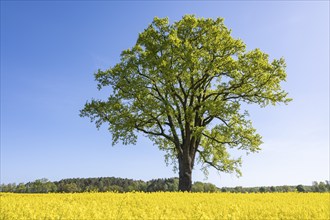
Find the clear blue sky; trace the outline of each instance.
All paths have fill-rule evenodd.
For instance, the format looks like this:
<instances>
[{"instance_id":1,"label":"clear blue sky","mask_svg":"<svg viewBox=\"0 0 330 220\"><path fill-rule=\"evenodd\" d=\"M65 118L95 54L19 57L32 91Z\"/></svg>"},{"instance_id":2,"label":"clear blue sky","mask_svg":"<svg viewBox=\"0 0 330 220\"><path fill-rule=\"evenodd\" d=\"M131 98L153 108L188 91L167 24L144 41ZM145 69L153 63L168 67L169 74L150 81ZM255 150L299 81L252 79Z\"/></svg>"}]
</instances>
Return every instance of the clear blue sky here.
<instances>
[{"instance_id":1,"label":"clear blue sky","mask_svg":"<svg viewBox=\"0 0 330 220\"><path fill-rule=\"evenodd\" d=\"M220 186L247 186L305 184L329 179L329 1L260 2L230 1L219 2L213 1L191 2L163 1L153 2L149 1L105 2L52 1L8 2L1 1L1 183L25 182L45 177L51 180L59 180L63 178L112 176L145 180L177 176L164 162L163 154L144 137L140 138L136 146L111 146L111 136L105 126L98 131L88 119L79 117L79 111L89 98L103 98L108 94L98 92L92 74L99 68L104 69L118 62L120 52L134 45L139 32L143 31L155 16L162 17L168 16L171 22L178 20L185 14L195 14L200 17L224 17L226 26L232 29L233 36L240 38L246 43L248 49L259 48L274 58L285 57L287 64L287 82L282 85L294 100L289 106L282 105L260 109L255 106L249 107L251 118L258 131L263 137L262 151L257 154L243 155L243 177L239 178L229 174L219 174L211 169L208 181ZM204 176L197 166L193 173L193 181L203 180Z\"/></svg>"}]
</instances>

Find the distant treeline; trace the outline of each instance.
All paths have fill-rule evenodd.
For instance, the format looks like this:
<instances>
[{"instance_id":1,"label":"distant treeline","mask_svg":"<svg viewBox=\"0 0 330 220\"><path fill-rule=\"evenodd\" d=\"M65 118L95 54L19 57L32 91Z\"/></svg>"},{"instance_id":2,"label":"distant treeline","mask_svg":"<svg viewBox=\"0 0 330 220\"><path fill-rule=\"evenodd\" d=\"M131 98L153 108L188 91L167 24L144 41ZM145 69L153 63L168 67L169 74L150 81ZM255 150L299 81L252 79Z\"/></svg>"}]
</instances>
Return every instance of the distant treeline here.
<instances>
[{"instance_id":1,"label":"distant treeline","mask_svg":"<svg viewBox=\"0 0 330 220\"><path fill-rule=\"evenodd\" d=\"M128 192L137 191L146 192L169 191L169 192L178 191L179 178L174 178L156 179L148 181L136 180L111 177L102 177L100 178L79 178L65 179L53 182L46 179L39 179L32 182L16 184L14 183L0 185L0 192L31 193L68 192L66 193L79 192ZM295 186L281 186L259 187L243 187L239 186L235 187L227 187L217 188L214 184L199 182L195 182L192 187L192 192L221 192L244 193L254 193L277 192L330 192L330 181L320 182L315 182L310 186L301 185Z\"/></svg>"}]
</instances>

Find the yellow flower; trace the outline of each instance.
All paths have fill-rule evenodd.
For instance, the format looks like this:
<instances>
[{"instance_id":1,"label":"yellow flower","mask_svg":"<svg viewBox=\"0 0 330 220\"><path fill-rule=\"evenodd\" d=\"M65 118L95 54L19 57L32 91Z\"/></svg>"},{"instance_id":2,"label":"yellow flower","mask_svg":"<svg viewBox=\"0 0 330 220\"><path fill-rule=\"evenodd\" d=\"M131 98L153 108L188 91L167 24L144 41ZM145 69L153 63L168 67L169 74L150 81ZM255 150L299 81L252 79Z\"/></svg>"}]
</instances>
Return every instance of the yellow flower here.
<instances>
[{"instance_id":1,"label":"yellow flower","mask_svg":"<svg viewBox=\"0 0 330 220\"><path fill-rule=\"evenodd\" d=\"M24 194L0 193L1 205L0 220L25 219L222 219L330 219L330 193L284 193L244 194L218 193L193 193L171 192L143 193L137 192L121 194L117 193L109 192L105 193L46 194Z\"/></svg>"}]
</instances>

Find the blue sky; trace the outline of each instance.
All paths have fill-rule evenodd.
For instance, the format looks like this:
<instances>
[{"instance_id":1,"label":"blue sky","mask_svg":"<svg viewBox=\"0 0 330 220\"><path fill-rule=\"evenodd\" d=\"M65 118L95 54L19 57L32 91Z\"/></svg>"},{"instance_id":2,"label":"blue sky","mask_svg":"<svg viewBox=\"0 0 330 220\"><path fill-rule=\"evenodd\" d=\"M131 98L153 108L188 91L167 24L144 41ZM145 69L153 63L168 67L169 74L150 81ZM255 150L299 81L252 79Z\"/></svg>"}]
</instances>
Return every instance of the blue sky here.
<instances>
[{"instance_id":1,"label":"blue sky","mask_svg":"<svg viewBox=\"0 0 330 220\"><path fill-rule=\"evenodd\" d=\"M126 1L104 2L80 1L63 2L41 1L19 2L1 1L1 183L25 182L44 177L53 180L75 177L92 177L111 176L146 180L176 176L171 167L166 167L162 152L144 137L140 137L136 146L111 146L111 136L105 126L98 131L88 119L79 117L79 111L90 98L106 98L108 90L98 92L92 74L99 68L104 69L118 62L120 51L133 46L137 38L138 33L143 31L155 16L162 17L168 16L171 22L178 20L185 14L194 14L199 17L224 17L226 26L230 28L234 37L242 39L247 45L247 49L259 48L274 58L285 57L287 64L287 82L282 85L294 100L288 106L282 105L260 109L256 106L248 106L254 126L263 137L264 144L260 153L245 156L243 151L243 177L239 178L232 174L219 174L211 169L208 181L220 186L245 186L310 184L314 181L323 181L329 179L329 2L325 1L262 2L228 1L179 2L173 1ZM197 166L193 173L193 181L204 181L204 176Z\"/></svg>"}]
</instances>

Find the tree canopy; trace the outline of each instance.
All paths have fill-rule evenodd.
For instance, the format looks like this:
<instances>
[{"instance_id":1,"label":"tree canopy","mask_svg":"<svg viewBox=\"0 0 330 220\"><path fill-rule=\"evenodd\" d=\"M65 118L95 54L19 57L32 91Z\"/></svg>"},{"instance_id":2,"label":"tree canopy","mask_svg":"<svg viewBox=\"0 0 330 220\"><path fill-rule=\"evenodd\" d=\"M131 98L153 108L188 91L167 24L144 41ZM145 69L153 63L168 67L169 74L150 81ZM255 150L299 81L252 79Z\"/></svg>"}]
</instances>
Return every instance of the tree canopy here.
<instances>
[{"instance_id":1,"label":"tree canopy","mask_svg":"<svg viewBox=\"0 0 330 220\"><path fill-rule=\"evenodd\" d=\"M191 173L196 159L203 164L204 172L210 166L222 172L234 172L240 176L241 158L232 158L228 150L233 148L250 152L256 152L260 150L261 136L257 133L248 117L248 112L242 108L242 103L258 105L264 107L270 104L287 103L291 100L279 84L286 79L285 62L283 58L269 61L269 56L258 48L247 52L246 47L242 40L233 38L229 29L225 26L222 18L213 19L198 18L192 15L186 15L181 20L170 24L168 18L154 18L153 22L139 35L136 43L133 47L122 52L120 62L106 70L98 70L95 76L99 89L111 86L112 93L107 100L92 99L81 111L81 116L87 116L99 127L106 122L112 135L114 145L120 141L124 144L135 144L139 132L148 136L159 149L166 151L166 160L177 161L176 166L179 170L179 189L191 191Z\"/></svg>"}]
</instances>

